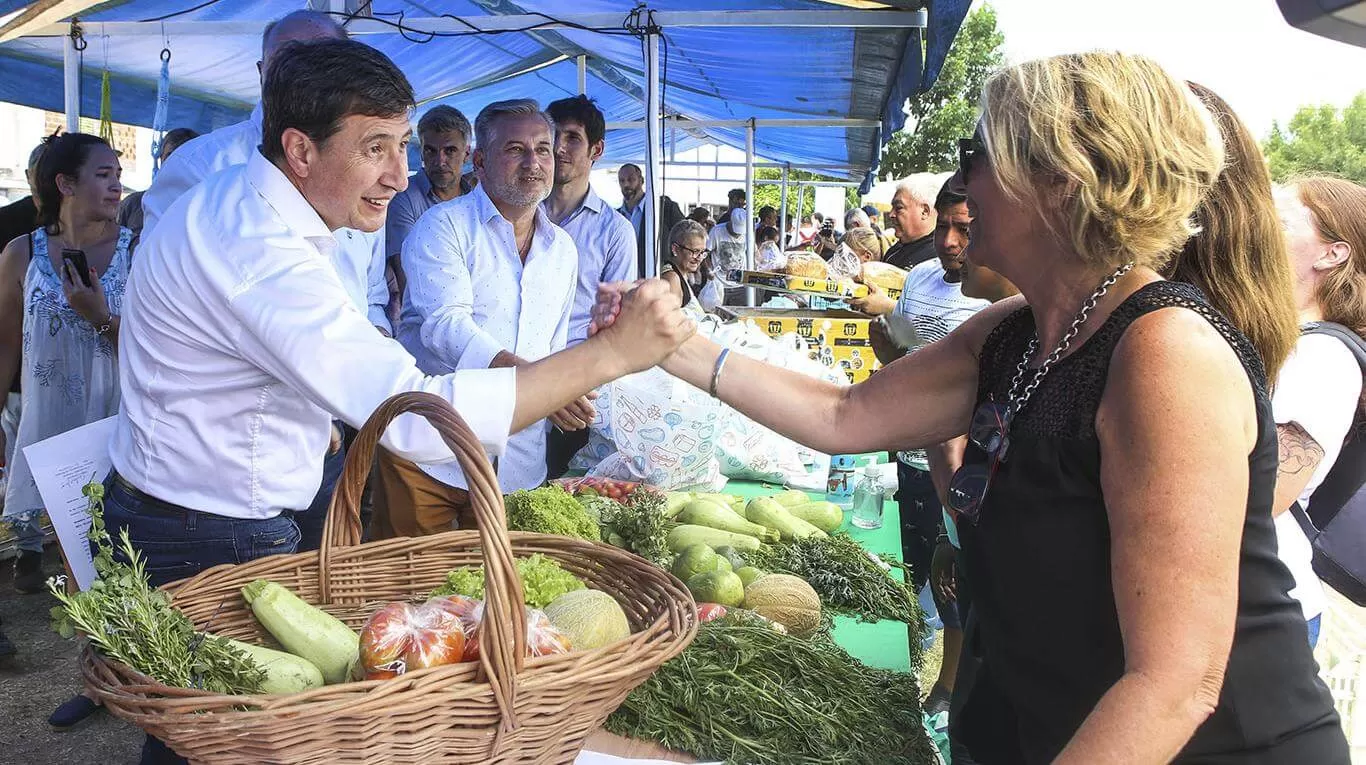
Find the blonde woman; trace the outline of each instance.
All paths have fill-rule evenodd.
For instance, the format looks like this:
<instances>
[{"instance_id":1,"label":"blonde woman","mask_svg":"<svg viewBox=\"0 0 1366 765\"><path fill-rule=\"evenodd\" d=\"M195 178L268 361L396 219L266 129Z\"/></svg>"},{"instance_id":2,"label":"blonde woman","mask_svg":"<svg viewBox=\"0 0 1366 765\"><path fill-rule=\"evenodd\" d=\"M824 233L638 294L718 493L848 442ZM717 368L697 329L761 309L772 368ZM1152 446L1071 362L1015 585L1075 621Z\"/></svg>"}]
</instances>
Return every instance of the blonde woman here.
<instances>
[{"instance_id":1,"label":"blonde woman","mask_svg":"<svg viewBox=\"0 0 1366 765\"><path fill-rule=\"evenodd\" d=\"M1090 52L1021 64L995 75L984 88L981 130L961 143L960 170L974 215L971 258L1014 283L1023 294L986 308L945 338L893 363L864 383L844 389L767 367L694 337L663 366L789 438L833 454L928 446L968 432L970 445L947 494L958 519L963 565L971 585L982 667L953 730L983 763L1349 763L1346 741L1304 636L1304 620L1287 594L1292 579L1277 558L1271 515L1277 442L1262 364L1251 344L1189 286L1165 281L1156 272L1192 232L1191 215L1220 172L1224 150L1209 114L1184 86L1146 58ZM609 323L620 290L600 296L599 323Z\"/></svg>"},{"instance_id":2,"label":"blonde woman","mask_svg":"<svg viewBox=\"0 0 1366 765\"><path fill-rule=\"evenodd\" d=\"M882 238L871 228L865 227L857 227L848 229L845 235L844 242L862 263L881 261L884 255Z\"/></svg>"}]
</instances>

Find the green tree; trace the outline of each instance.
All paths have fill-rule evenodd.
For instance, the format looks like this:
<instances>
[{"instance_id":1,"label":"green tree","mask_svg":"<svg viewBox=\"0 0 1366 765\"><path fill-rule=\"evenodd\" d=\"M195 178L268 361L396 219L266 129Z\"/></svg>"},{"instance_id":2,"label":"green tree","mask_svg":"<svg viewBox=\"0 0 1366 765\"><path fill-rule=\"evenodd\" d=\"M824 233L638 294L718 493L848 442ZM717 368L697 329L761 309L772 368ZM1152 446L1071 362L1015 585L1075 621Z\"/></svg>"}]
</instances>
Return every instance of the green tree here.
<instances>
[{"instance_id":1,"label":"green tree","mask_svg":"<svg viewBox=\"0 0 1366 765\"><path fill-rule=\"evenodd\" d=\"M884 178L901 178L916 172L940 172L953 169L957 163L957 139L969 136L975 127L982 88L990 74L1003 64L1004 56L1001 49L1005 37L997 28L996 13L990 5L983 5L967 17L953 42L939 77L929 91L908 100L906 125L885 147L878 174Z\"/></svg>"},{"instance_id":2,"label":"green tree","mask_svg":"<svg viewBox=\"0 0 1366 765\"><path fill-rule=\"evenodd\" d=\"M1329 173L1366 184L1366 92L1361 92L1342 111L1330 105L1302 106L1288 123L1287 130L1275 123L1263 147L1274 180L1282 182L1297 175L1313 173Z\"/></svg>"}]
</instances>

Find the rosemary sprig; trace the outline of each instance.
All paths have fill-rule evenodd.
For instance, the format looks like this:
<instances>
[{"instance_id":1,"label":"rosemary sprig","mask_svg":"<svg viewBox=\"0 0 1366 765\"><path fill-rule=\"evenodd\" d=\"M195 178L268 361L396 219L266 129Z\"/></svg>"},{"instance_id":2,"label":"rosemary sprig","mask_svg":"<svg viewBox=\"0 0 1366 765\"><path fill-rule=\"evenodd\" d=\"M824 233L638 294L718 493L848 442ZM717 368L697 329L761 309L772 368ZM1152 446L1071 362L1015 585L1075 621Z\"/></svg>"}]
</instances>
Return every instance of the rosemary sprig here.
<instances>
[{"instance_id":1,"label":"rosemary sprig","mask_svg":"<svg viewBox=\"0 0 1366 765\"><path fill-rule=\"evenodd\" d=\"M68 594L62 577L49 580L49 589L61 604L52 610L54 629L68 639L82 633L101 654L134 668L166 685L233 694L258 693L266 673L249 657L222 638L196 632L188 618L171 606L169 596L148 584L144 560L132 544L126 528L120 531L118 550L127 563L114 558L114 545L103 522L103 486L93 481L82 490L90 502L91 518L90 538L97 544L94 564L98 578L87 591Z\"/></svg>"}]
</instances>

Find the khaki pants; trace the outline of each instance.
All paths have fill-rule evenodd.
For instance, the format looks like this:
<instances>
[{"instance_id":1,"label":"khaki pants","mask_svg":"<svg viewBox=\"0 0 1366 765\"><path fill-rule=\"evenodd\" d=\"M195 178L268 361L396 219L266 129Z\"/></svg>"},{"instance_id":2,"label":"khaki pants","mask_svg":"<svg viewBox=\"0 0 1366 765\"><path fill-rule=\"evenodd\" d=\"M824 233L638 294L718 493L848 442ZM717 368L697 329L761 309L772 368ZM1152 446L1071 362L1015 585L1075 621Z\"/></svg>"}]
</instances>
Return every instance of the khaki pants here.
<instances>
[{"instance_id":1,"label":"khaki pants","mask_svg":"<svg viewBox=\"0 0 1366 765\"><path fill-rule=\"evenodd\" d=\"M374 498L374 512L370 528L372 540L430 535L457 529L475 529L476 525L467 490L448 486L427 475L414 463L395 456L381 447L377 452L377 465Z\"/></svg>"}]
</instances>

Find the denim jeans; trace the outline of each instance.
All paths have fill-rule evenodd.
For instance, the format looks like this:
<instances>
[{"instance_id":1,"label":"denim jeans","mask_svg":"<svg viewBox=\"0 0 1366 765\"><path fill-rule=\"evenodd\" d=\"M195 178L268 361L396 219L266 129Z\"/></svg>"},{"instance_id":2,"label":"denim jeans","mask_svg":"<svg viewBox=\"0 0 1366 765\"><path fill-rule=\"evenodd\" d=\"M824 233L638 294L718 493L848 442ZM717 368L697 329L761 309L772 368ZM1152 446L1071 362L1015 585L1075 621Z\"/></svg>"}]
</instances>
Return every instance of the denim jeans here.
<instances>
[{"instance_id":1,"label":"denim jeans","mask_svg":"<svg viewBox=\"0 0 1366 765\"><path fill-rule=\"evenodd\" d=\"M321 545L324 526L334 492L344 467L346 450L345 446L333 454L327 455L324 460L322 481L318 492L307 510L295 514L294 520L298 527L301 535L298 547L299 552L316 551Z\"/></svg>"},{"instance_id":2,"label":"denim jeans","mask_svg":"<svg viewBox=\"0 0 1366 765\"><path fill-rule=\"evenodd\" d=\"M122 528L127 528L134 548L144 557L149 582L154 586L189 577L219 564L239 564L269 555L296 553L300 538L299 529L289 512L270 519L237 519L195 511L150 496L131 487L112 475L105 481L104 520L112 540L118 540Z\"/></svg>"},{"instance_id":3,"label":"denim jeans","mask_svg":"<svg viewBox=\"0 0 1366 765\"><path fill-rule=\"evenodd\" d=\"M44 535L42 530L39 511L6 519L15 535L16 539L16 548L22 552L35 552L42 555Z\"/></svg>"},{"instance_id":4,"label":"denim jeans","mask_svg":"<svg viewBox=\"0 0 1366 765\"><path fill-rule=\"evenodd\" d=\"M151 496L133 488L111 473L105 482L104 521L111 538L117 544L121 531L126 528L133 546L144 559L149 583L154 586L189 577L219 564L239 564L270 555L294 553L300 541L300 532L289 511L271 519L237 519L191 510ZM141 761L142 765L176 765L187 762L150 734L145 740Z\"/></svg>"}]
</instances>

